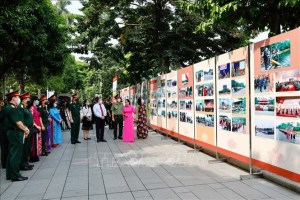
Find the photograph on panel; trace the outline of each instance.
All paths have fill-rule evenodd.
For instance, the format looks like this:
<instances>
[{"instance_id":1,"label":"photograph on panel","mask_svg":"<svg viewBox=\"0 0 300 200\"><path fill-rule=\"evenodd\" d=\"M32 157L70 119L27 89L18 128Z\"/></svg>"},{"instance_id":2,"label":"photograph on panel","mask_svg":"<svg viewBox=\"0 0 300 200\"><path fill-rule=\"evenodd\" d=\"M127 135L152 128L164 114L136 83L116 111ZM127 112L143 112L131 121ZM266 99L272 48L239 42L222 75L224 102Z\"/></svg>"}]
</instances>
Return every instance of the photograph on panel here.
<instances>
[{"instance_id":1,"label":"photograph on panel","mask_svg":"<svg viewBox=\"0 0 300 200\"><path fill-rule=\"evenodd\" d=\"M157 90L157 95L156 93L157 97L158 98L165 98L165 90L161 88Z\"/></svg>"},{"instance_id":2,"label":"photograph on panel","mask_svg":"<svg viewBox=\"0 0 300 200\"><path fill-rule=\"evenodd\" d=\"M229 79L225 79L227 80L222 80L218 82L218 91L219 95L227 95L231 94L231 80Z\"/></svg>"},{"instance_id":3,"label":"photograph on panel","mask_svg":"<svg viewBox=\"0 0 300 200\"><path fill-rule=\"evenodd\" d=\"M158 112L158 116L161 117L165 118L166 116L166 111L165 110L161 110Z\"/></svg>"},{"instance_id":4,"label":"photograph on panel","mask_svg":"<svg viewBox=\"0 0 300 200\"><path fill-rule=\"evenodd\" d=\"M167 102L167 106L168 108L177 109L177 100L168 100Z\"/></svg>"},{"instance_id":5,"label":"photograph on panel","mask_svg":"<svg viewBox=\"0 0 300 200\"><path fill-rule=\"evenodd\" d=\"M232 67L231 71L232 73L232 77L244 76L245 75L245 71L246 65L245 67L246 63L245 60L241 60L241 61L234 62L232 63Z\"/></svg>"},{"instance_id":6,"label":"photograph on panel","mask_svg":"<svg viewBox=\"0 0 300 200\"><path fill-rule=\"evenodd\" d=\"M255 121L255 136L262 137L270 139L274 139L274 119L272 118L256 118Z\"/></svg>"},{"instance_id":7,"label":"photograph on panel","mask_svg":"<svg viewBox=\"0 0 300 200\"><path fill-rule=\"evenodd\" d=\"M187 122L187 113L185 112L180 112L180 122Z\"/></svg>"},{"instance_id":8,"label":"photograph on panel","mask_svg":"<svg viewBox=\"0 0 300 200\"><path fill-rule=\"evenodd\" d=\"M158 102L157 107L160 108L166 108L166 100L164 99L159 99Z\"/></svg>"},{"instance_id":9,"label":"photograph on panel","mask_svg":"<svg viewBox=\"0 0 300 200\"><path fill-rule=\"evenodd\" d=\"M200 99L202 100L196 100L196 106L195 104L196 110L197 111L204 112L204 100Z\"/></svg>"},{"instance_id":10,"label":"photograph on panel","mask_svg":"<svg viewBox=\"0 0 300 200\"><path fill-rule=\"evenodd\" d=\"M236 98L232 100L232 113L235 114L246 114L246 98Z\"/></svg>"},{"instance_id":11,"label":"photograph on panel","mask_svg":"<svg viewBox=\"0 0 300 200\"><path fill-rule=\"evenodd\" d=\"M157 101L155 99L151 99L150 102L150 107L152 107L156 108L157 106Z\"/></svg>"},{"instance_id":12,"label":"photograph on panel","mask_svg":"<svg viewBox=\"0 0 300 200\"><path fill-rule=\"evenodd\" d=\"M276 92L287 92L300 91L300 69L296 69L298 70L293 70L278 72L276 74Z\"/></svg>"},{"instance_id":13,"label":"photograph on panel","mask_svg":"<svg viewBox=\"0 0 300 200\"><path fill-rule=\"evenodd\" d=\"M150 92L150 95L152 99L156 99L156 97L157 93L156 95L157 91L155 90L154 90Z\"/></svg>"},{"instance_id":14,"label":"photograph on panel","mask_svg":"<svg viewBox=\"0 0 300 200\"><path fill-rule=\"evenodd\" d=\"M276 139L280 141L292 143L296 144L300 144L300 123L299 121L289 122L277 121L276 130Z\"/></svg>"},{"instance_id":15,"label":"photograph on panel","mask_svg":"<svg viewBox=\"0 0 300 200\"><path fill-rule=\"evenodd\" d=\"M254 104L255 102L255 114L258 115L263 115L274 116L275 106L275 101L274 97L255 97Z\"/></svg>"},{"instance_id":16,"label":"photograph on panel","mask_svg":"<svg viewBox=\"0 0 300 200\"><path fill-rule=\"evenodd\" d=\"M198 114L196 116L196 123L199 125L201 125L209 127L214 127L214 115Z\"/></svg>"},{"instance_id":17,"label":"photograph on panel","mask_svg":"<svg viewBox=\"0 0 300 200\"><path fill-rule=\"evenodd\" d=\"M236 80L231 80L232 94L233 95L245 95L246 93L246 80L244 79L234 79Z\"/></svg>"},{"instance_id":18,"label":"photograph on panel","mask_svg":"<svg viewBox=\"0 0 300 200\"><path fill-rule=\"evenodd\" d=\"M209 66L203 70L204 72L204 81L206 81L213 80L214 76L214 73L212 72L214 72L212 67L210 66Z\"/></svg>"},{"instance_id":19,"label":"photograph on panel","mask_svg":"<svg viewBox=\"0 0 300 200\"><path fill-rule=\"evenodd\" d=\"M157 116L157 109L153 109L152 107L151 112L152 117L153 116Z\"/></svg>"},{"instance_id":20,"label":"photograph on panel","mask_svg":"<svg viewBox=\"0 0 300 200\"><path fill-rule=\"evenodd\" d=\"M175 79L171 79L167 80L167 87L173 87L177 86L177 79L173 78Z\"/></svg>"},{"instance_id":21,"label":"photograph on panel","mask_svg":"<svg viewBox=\"0 0 300 200\"><path fill-rule=\"evenodd\" d=\"M243 133L241 134L246 134L246 118L240 117L233 117L232 120L232 132Z\"/></svg>"},{"instance_id":22,"label":"photograph on panel","mask_svg":"<svg viewBox=\"0 0 300 200\"><path fill-rule=\"evenodd\" d=\"M231 117L228 115L219 115L219 120L218 125L219 129L227 131L231 131Z\"/></svg>"},{"instance_id":23,"label":"photograph on panel","mask_svg":"<svg viewBox=\"0 0 300 200\"><path fill-rule=\"evenodd\" d=\"M204 76L203 78L204 74L204 71L202 70L198 70L200 71L196 71L195 74L195 81L198 82L204 81Z\"/></svg>"},{"instance_id":24,"label":"photograph on panel","mask_svg":"<svg viewBox=\"0 0 300 200\"><path fill-rule=\"evenodd\" d=\"M204 84L196 85L196 91L195 89L196 95L197 96L213 96L214 92L213 83L208 83Z\"/></svg>"},{"instance_id":25,"label":"photograph on panel","mask_svg":"<svg viewBox=\"0 0 300 200\"><path fill-rule=\"evenodd\" d=\"M177 111L168 111L168 119L177 119Z\"/></svg>"},{"instance_id":26,"label":"photograph on panel","mask_svg":"<svg viewBox=\"0 0 300 200\"><path fill-rule=\"evenodd\" d=\"M261 71L264 71L276 69L288 67L290 66L291 59L290 50L290 39L272 44L267 46L261 47Z\"/></svg>"},{"instance_id":27,"label":"photograph on panel","mask_svg":"<svg viewBox=\"0 0 300 200\"><path fill-rule=\"evenodd\" d=\"M218 67L219 79L231 78L230 77L230 63L226 63L228 64L219 65Z\"/></svg>"},{"instance_id":28,"label":"photograph on panel","mask_svg":"<svg viewBox=\"0 0 300 200\"><path fill-rule=\"evenodd\" d=\"M267 74L259 75L255 77L254 78L254 87L255 93L273 92L274 92L274 73L270 74L270 73Z\"/></svg>"},{"instance_id":29,"label":"photograph on panel","mask_svg":"<svg viewBox=\"0 0 300 200\"><path fill-rule=\"evenodd\" d=\"M276 97L276 116L281 117L300 118L300 96L296 96L298 97Z\"/></svg>"},{"instance_id":30,"label":"photograph on panel","mask_svg":"<svg viewBox=\"0 0 300 200\"><path fill-rule=\"evenodd\" d=\"M182 84L185 85L189 83L189 74L187 73L183 73L182 76Z\"/></svg>"},{"instance_id":31,"label":"photograph on panel","mask_svg":"<svg viewBox=\"0 0 300 200\"><path fill-rule=\"evenodd\" d=\"M193 113L186 113L186 122L190 124L193 124Z\"/></svg>"},{"instance_id":32,"label":"photograph on panel","mask_svg":"<svg viewBox=\"0 0 300 200\"><path fill-rule=\"evenodd\" d=\"M226 113L231 113L232 109L232 99L230 98L219 98L219 112Z\"/></svg>"},{"instance_id":33,"label":"photograph on panel","mask_svg":"<svg viewBox=\"0 0 300 200\"><path fill-rule=\"evenodd\" d=\"M214 112L214 99L208 99L204 100L204 111L207 112Z\"/></svg>"}]
</instances>

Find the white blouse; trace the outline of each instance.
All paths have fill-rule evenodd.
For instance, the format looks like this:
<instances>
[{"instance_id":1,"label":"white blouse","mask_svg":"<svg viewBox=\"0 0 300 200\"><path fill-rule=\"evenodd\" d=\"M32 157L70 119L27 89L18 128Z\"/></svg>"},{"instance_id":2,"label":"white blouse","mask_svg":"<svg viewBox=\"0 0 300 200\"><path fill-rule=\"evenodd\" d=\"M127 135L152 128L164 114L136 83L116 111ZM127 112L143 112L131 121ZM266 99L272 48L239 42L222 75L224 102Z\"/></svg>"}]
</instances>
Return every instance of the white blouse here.
<instances>
[{"instance_id":1,"label":"white blouse","mask_svg":"<svg viewBox=\"0 0 300 200\"><path fill-rule=\"evenodd\" d=\"M80 112L81 115L81 119L82 118L85 116L90 118L92 115L91 109L88 105L88 107L83 106L81 110L81 114Z\"/></svg>"}]
</instances>

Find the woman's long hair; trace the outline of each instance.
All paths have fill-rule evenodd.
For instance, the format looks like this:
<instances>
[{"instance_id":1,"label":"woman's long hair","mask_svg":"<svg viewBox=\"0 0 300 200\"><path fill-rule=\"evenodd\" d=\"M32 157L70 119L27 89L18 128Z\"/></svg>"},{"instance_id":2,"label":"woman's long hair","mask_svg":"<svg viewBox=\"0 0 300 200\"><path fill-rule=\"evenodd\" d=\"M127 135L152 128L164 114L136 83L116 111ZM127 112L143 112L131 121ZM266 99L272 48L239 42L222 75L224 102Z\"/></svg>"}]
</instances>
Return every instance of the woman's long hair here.
<instances>
[{"instance_id":1,"label":"woman's long hair","mask_svg":"<svg viewBox=\"0 0 300 200\"><path fill-rule=\"evenodd\" d=\"M54 99L50 99L49 102L48 110L49 109L50 109L54 107L55 100Z\"/></svg>"}]
</instances>

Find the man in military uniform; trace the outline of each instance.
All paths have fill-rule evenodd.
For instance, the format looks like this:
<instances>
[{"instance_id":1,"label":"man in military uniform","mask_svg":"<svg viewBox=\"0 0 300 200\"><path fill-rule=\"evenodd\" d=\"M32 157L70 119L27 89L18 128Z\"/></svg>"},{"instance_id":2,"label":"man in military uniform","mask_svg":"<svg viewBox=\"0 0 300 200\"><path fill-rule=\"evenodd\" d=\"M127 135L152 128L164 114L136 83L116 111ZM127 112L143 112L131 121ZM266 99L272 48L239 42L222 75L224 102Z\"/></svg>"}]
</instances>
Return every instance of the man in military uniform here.
<instances>
[{"instance_id":1,"label":"man in military uniform","mask_svg":"<svg viewBox=\"0 0 300 200\"><path fill-rule=\"evenodd\" d=\"M25 126L28 127L29 131L29 134L27 138L25 138L23 146L23 151L21 165L21 170L26 170L24 171L32 170L34 166L29 164L28 159L31 148L32 142L32 137L33 131L35 131L33 127L34 123L32 114L30 110L27 107L31 100L30 99L30 93L28 92L26 93L25 93L20 96L21 102L21 104L19 108L22 115L23 115L24 121L23 121Z\"/></svg>"},{"instance_id":2,"label":"man in military uniform","mask_svg":"<svg viewBox=\"0 0 300 200\"><path fill-rule=\"evenodd\" d=\"M42 117L42 122L45 128L41 133L42 135L42 156L47 156L48 154L48 152L46 146L46 141L47 129L48 117L48 113L46 104L46 100L47 100L46 96L42 96L39 100L40 104L38 108L38 110L40 113L41 119Z\"/></svg>"},{"instance_id":3,"label":"man in military uniform","mask_svg":"<svg viewBox=\"0 0 300 200\"><path fill-rule=\"evenodd\" d=\"M6 95L9 102L9 106L7 110L7 113L4 120L5 127L7 131L7 135L9 142L9 154L8 152L6 175L7 180L18 181L28 180L28 177L23 177L20 173L20 169L24 139L28 136L29 130L23 123L22 115L17 107L21 102L18 91L16 91Z\"/></svg>"},{"instance_id":4,"label":"man in military uniform","mask_svg":"<svg viewBox=\"0 0 300 200\"><path fill-rule=\"evenodd\" d=\"M121 101L121 99L118 95L117 99L117 103L112 105L111 112L112 110L112 119L114 127L114 140L118 139L117 138L117 130L119 124L119 133L118 138L121 139L122 139L123 127L123 117L122 113L123 105Z\"/></svg>"},{"instance_id":5,"label":"man in military uniform","mask_svg":"<svg viewBox=\"0 0 300 200\"><path fill-rule=\"evenodd\" d=\"M9 145L8 139L6 133L4 121L5 115L6 117L7 110L9 106L8 104L3 104L0 113L0 136L1 154L1 164L3 169L7 168L6 167L7 155L8 155Z\"/></svg>"},{"instance_id":6,"label":"man in military uniform","mask_svg":"<svg viewBox=\"0 0 300 200\"><path fill-rule=\"evenodd\" d=\"M80 125L80 105L78 102L78 94L76 93L72 95L72 101L69 105L68 107L69 111L69 115L71 126L71 142L72 144L81 143L78 139L79 135Z\"/></svg>"}]
</instances>

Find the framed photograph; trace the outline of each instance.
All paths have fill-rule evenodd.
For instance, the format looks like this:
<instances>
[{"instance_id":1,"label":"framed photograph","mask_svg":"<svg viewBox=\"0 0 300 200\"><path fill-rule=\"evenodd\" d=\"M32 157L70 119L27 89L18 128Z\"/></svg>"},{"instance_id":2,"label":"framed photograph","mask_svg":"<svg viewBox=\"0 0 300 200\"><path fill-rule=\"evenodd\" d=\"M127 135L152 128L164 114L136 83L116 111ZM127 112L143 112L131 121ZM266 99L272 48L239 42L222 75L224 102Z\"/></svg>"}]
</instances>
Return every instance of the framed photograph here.
<instances>
[{"instance_id":1,"label":"framed photograph","mask_svg":"<svg viewBox=\"0 0 300 200\"><path fill-rule=\"evenodd\" d=\"M237 99L233 99L232 104L232 113L237 114L246 114L246 98L235 98Z\"/></svg>"},{"instance_id":2,"label":"framed photograph","mask_svg":"<svg viewBox=\"0 0 300 200\"><path fill-rule=\"evenodd\" d=\"M227 115L219 115L219 119L218 126L220 130L229 131L231 131L231 117Z\"/></svg>"},{"instance_id":3,"label":"framed photograph","mask_svg":"<svg viewBox=\"0 0 300 200\"><path fill-rule=\"evenodd\" d=\"M255 136L262 137L270 139L274 139L274 120L272 119L256 119L255 122Z\"/></svg>"},{"instance_id":4,"label":"framed photograph","mask_svg":"<svg viewBox=\"0 0 300 200\"><path fill-rule=\"evenodd\" d=\"M219 81L218 88L219 95L227 95L231 94L231 81L230 79L226 79L226 80Z\"/></svg>"},{"instance_id":5,"label":"framed photograph","mask_svg":"<svg viewBox=\"0 0 300 200\"><path fill-rule=\"evenodd\" d=\"M254 78L254 87L255 93L274 92L274 74L266 74L264 75L259 75Z\"/></svg>"},{"instance_id":6,"label":"framed photograph","mask_svg":"<svg viewBox=\"0 0 300 200\"><path fill-rule=\"evenodd\" d=\"M214 77L213 68L209 66L203 70L204 74L204 81L214 80L213 79Z\"/></svg>"},{"instance_id":7,"label":"framed photograph","mask_svg":"<svg viewBox=\"0 0 300 200\"><path fill-rule=\"evenodd\" d=\"M272 44L267 46L261 47L261 71L265 71L282 68L289 67L290 65L291 60L290 45L290 39Z\"/></svg>"},{"instance_id":8,"label":"framed photograph","mask_svg":"<svg viewBox=\"0 0 300 200\"><path fill-rule=\"evenodd\" d=\"M219 112L226 113L231 113L232 105L232 99L228 98L219 98Z\"/></svg>"},{"instance_id":9,"label":"framed photograph","mask_svg":"<svg viewBox=\"0 0 300 200\"><path fill-rule=\"evenodd\" d=\"M292 143L296 144L300 144L300 122L284 122L278 121L277 125L276 126L276 139L280 141Z\"/></svg>"},{"instance_id":10,"label":"framed photograph","mask_svg":"<svg viewBox=\"0 0 300 200\"><path fill-rule=\"evenodd\" d=\"M195 104L196 108L196 111L199 111L204 112L204 100L196 100L196 106Z\"/></svg>"},{"instance_id":11,"label":"framed photograph","mask_svg":"<svg viewBox=\"0 0 300 200\"><path fill-rule=\"evenodd\" d=\"M232 94L233 95L245 95L246 93L246 80L244 79L234 79L236 80L231 80Z\"/></svg>"},{"instance_id":12,"label":"framed photograph","mask_svg":"<svg viewBox=\"0 0 300 200\"><path fill-rule=\"evenodd\" d=\"M275 101L273 97L255 97L255 114L257 115L261 115L274 116L275 106Z\"/></svg>"},{"instance_id":13,"label":"framed photograph","mask_svg":"<svg viewBox=\"0 0 300 200\"><path fill-rule=\"evenodd\" d=\"M205 99L204 102L204 111L207 112L214 112L214 99Z\"/></svg>"},{"instance_id":14,"label":"framed photograph","mask_svg":"<svg viewBox=\"0 0 300 200\"><path fill-rule=\"evenodd\" d=\"M246 63L245 60L240 60L242 61L233 62L232 65L232 77L244 76L245 74L245 69L246 65L245 67Z\"/></svg>"},{"instance_id":15,"label":"framed photograph","mask_svg":"<svg viewBox=\"0 0 300 200\"><path fill-rule=\"evenodd\" d=\"M246 118L237 117L233 117L232 120L232 132L243 133L241 134L246 134Z\"/></svg>"},{"instance_id":16,"label":"framed photograph","mask_svg":"<svg viewBox=\"0 0 300 200\"><path fill-rule=\"evenodd\" d=\"M296 97L276 97L276 116L280 117L295 118L300 118L300 96Z\"/></svg>"},{"instance_id":17,"label":"framed photograph","mask_svg":"<svg viewBox=\"0 0 300 200\"><path fill-rule=\"evenodd\" d=\"M196 117L196 122L197 124L209 127L214 127L214 115L208 115L202 114L198 114Z\"/></svg>"},{"instance_id":18,"label":"framed photograph","mask_svg":"<svg viewBox=\"0 0 300 200\"><path fill-rule=\"evenodd\" d=\"M276 92L287 92L300 91L300 69L296 70L284 71L276 73Z\"/></svg>"},{"instance_id":19,"label":"framed photograph","mask_svg":"<svg viewBox=\"0 0 300 200\"><path fill-rule=\"evenodd\" d=\"M182 73L182 84L184 85L188 84L189 80L189 76L188 73L184 73L183 75Z\"/></svg>"},{"instance_id":20,"label":"framed photograph","mask_svg":"<svg viewBox=\"0 0 300 200\"><path fill-rule=\"evenodd\" d=\"M218 66L219 78L220 79L230 78L230 63L228 63L226 64L220 65Z\"/></svg>"}]
</instances>

